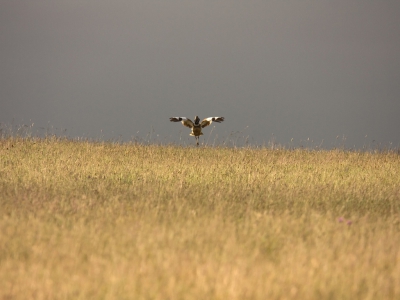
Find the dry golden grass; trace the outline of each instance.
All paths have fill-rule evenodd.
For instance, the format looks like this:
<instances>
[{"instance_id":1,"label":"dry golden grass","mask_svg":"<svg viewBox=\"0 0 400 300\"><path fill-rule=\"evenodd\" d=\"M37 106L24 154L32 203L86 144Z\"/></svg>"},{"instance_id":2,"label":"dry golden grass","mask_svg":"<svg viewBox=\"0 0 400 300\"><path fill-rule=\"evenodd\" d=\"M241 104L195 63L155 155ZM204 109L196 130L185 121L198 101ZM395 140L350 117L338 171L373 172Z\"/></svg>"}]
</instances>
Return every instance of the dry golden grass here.
<instances>
[{"instance_id":1,"label":"dry golden grass","mask_svg":"<svg viewBox=\"0 0 400 300\"><path fill-rule=\"evenodd\" d=\"M79 142L54 138L41 139L8 137L0 140L0 299L400 299L400 156L396 153L365 153L334 150L328 151L208 148Z\"/></svg>"}]
</instances>

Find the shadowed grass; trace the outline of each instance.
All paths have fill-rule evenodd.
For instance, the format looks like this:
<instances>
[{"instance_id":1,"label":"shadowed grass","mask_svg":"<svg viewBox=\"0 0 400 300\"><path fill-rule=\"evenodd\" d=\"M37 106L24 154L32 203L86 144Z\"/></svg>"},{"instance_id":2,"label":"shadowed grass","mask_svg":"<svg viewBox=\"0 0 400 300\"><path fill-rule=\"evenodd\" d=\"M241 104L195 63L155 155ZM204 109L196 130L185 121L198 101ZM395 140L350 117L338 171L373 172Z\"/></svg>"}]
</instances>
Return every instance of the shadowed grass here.
<instances>
[{"instance_id":1,"label":"shadowed grass","mask_svg":"<svg viewBox=\"0 0 400 300\"><path fill-rule=\"evenodd\" d=\"M10 138L0 139L0 298L9 299L311 299L396 299L400 297L400 226L399 222L400 200L400 160L397 152L367 153L362 152L215 148L186 148L171 146L79 142L54 138Z\"/></svg>"}]
</instances>

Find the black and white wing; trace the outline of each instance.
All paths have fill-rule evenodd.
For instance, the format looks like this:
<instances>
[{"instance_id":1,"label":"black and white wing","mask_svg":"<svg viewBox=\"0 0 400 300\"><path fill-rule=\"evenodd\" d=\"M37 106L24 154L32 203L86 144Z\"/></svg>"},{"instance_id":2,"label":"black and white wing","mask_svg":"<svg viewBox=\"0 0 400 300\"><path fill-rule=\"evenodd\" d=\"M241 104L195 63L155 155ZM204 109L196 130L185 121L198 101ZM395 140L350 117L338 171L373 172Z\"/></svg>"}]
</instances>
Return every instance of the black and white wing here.
<instances>
[{"instance_id":1,"label":"black and white wing","mask_svg":"<svg viewBox=\"0 0 400 300\"><path fill-rule=\"evenodd\" d=\"M191 128L193 128L194 125L192 121L189 119L185 117L171 117L170 120L172 122L180 122L185 126Z\"/></svg>"},{"instance_id":2,"label":"black and white wing","mask_svg":"<svg viewBox=\"0 0 400 300\"><path fill-rule=\"evenodd\" d=\"M204 119L201 123L201 127L203 128L210 125L212 122L216 122L220 123L220 122L224 121L224 117L211 117Z\"/></svg>"}]
</instances>

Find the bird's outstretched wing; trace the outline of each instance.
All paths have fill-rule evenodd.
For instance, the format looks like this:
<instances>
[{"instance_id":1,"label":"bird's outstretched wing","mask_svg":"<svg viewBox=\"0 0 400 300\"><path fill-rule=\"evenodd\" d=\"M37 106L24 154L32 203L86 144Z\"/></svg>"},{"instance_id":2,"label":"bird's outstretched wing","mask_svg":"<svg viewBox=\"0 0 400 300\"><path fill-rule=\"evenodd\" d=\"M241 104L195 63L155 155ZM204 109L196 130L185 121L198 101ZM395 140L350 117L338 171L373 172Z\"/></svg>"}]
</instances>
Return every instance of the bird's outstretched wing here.
<instances>
[{"instance_id":1,"label":"bird's outstretched wing","mask_svg":"<svg viewBox=\"0 0 400 300\"><path fill-rule=\"evenodd\" d=\"M212 122L216 122L220 123L220 122L224 121L224 117L208 117L210 118L205 118L201 123L201 127L203 128L210 125Z\"/></svg>"},{"instance_id":2,"label":"bird's outstretched wing","mask_svg":"<svg viewBox=\"0 0 400 300\"><path fill-rule=\"evenodd\" d=\"M193 128L194 125L192 121L189 119L185 117L171 117L170 120L172 122L180 122L180 120L182 124L187 127L192 128Z\"/></svg>"}]
</instances>

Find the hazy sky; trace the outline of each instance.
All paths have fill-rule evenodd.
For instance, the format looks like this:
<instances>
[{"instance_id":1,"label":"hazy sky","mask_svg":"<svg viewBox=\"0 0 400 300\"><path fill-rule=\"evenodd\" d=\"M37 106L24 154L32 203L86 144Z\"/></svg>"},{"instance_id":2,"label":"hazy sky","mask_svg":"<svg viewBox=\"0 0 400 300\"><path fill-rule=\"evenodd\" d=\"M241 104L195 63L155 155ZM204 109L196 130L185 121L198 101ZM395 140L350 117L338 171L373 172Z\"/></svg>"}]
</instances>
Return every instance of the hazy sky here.
<instances>
[{"instance_id":1,"label":"hazy sky","mask_svg":"<svg viewBox=\"0 0 400 300\"><path fill-rule=\"evenodd\" d=\"M347 148L375 144L400 147L400 1L323 0L197 1L73 0L23 0L19 1L1 1L0 20L0 124L34 124L34 132L42 127L65 132L69 137L80 137L130 140L133 135L144 138L152 131L152 138L164 142L178 142L181 137L185 143L194 144L194 138L188 136L190 130L177 123L169 123L170 116L200 117L225 116L226 122L205 128L204 140L226 139L236 132L243 132L232 136L248 137L252 144L264 144L273 138L280 144L298 146L308 139L329 149L345 136Z\"/></svg>"}]
</instances>

